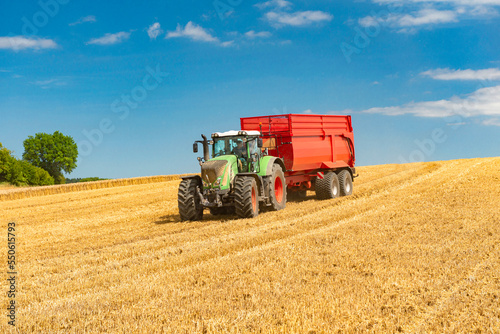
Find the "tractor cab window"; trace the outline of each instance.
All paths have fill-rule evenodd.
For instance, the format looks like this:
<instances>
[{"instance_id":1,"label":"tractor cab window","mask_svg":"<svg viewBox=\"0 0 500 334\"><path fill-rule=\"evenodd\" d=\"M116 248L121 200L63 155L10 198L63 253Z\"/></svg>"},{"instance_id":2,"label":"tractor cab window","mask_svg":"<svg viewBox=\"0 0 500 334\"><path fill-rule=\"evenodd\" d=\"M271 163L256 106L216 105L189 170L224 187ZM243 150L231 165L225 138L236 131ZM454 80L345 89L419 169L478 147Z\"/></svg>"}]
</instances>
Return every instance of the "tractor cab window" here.
<instances>
[{"instance_id":1,"label":"tractor cab window","mask_svg":"<svg viewBox=\"0 0 500 334\"><path fill-rule=\"evenodd\" d=\"M225 155L226 149L226 144L227 146L226 140L222 139L219 139L214 141L213 154L214 157Z\"/></svg>"},{"instance_id":2,"label":"tractor cab window","mask_svg":"<svg viewBox=\"0 0 500 334\"><path fill-rule=\"evenodd\" d=\"M223 155L227 155L234 154L242 156L246 156L246 146L241 137L222 137L214 140L213 152L213 156L216 157Z\"/></svg>"},{"instance_id":3,"label":"tractor cab window","mask_svg":"<svg viewBox=\"0 0 500 334\"><path fill-rule=\"evenodd\" d=\"M257 138L252 138L247 140L249 156L248 162L249 164L248 168L250 172L259 172L260 170L260 166L261 150L258 146L258 142Z\"/></svg>"},{"instance_id":4,"label":"tractor cab window","mask_svg":"<svg viewBox=\"0 0 500 334\"><path fill-rule=\"evenodd\" d=\"M258 155L261 151L258 146L257 138L253 138L248 140L248 149L251 156L253 156L257 153Z\"/></svg>"}]
</instances>

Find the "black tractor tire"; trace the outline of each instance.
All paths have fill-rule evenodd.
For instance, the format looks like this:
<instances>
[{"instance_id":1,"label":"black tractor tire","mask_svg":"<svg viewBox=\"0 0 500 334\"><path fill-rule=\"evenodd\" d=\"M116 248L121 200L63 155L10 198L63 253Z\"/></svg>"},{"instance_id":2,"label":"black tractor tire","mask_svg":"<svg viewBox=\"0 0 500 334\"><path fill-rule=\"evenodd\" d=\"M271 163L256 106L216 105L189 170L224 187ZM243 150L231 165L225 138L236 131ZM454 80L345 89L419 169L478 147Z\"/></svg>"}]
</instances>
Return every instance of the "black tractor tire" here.
<instances>
[{"instance_id":1,"label":"black tractor tire","mask_svg":"<svg viewBox=\"0 0 500 334\"><path fill-rule=\"evenodd\" d=\"M256 217L259 213L259 193L257 184L256 180L252 177L238 177L235 182L234 195L234 201L236 214L241 218L252 218Z\"/></svg>"},{"instance_id":2,"label":"black tractor tire","mask_svg":"<svg viewBox=\"0 0 500 334\"><path fill-rule=\"evenodd\" d=\"M178 192L178 205L181 221L194 221L203 219L203 207L200 200L199 196L197 194L197 187L201 192L201 183L196 179L193 178L189 179L185 179L181 181Z\"/></svg>"},{"instance_id":3,"label":"black tractor tire","mask_svg":"<svg viewBox=\"0 0 500 334\"><path fill-rule=\"evenodd\" d=\"M287 191L284 175L282 168L279 165L275 164L273 166L269 194L271 202L271 208L276 211L284 209L286 207Z\"/></svg>"},{"instance_id":4,"label":"black tractor tire","mask_svg":"<svg viewBox=\"0 0 500 334\"><path fill-rule=\"evenodd\" d=\"M322 200L329 199L337 198L340 192L339 189L339 180L337 174L331 171L325 173L323 179L317 178L315 186L316 194L317 198Z\"/></svg>"},{"instance_id":5,"label":"black tractor tire","mask_svg":"<svg viewBox=\"0 0 500 334\"><path fill-rule=\"evenodd\" d=\"M353 190L353 184L351 175L349 171L347 170L342 170L338 175L340 192L340 196L348 196L352 194Z\"/></svg>"}]
</instances>

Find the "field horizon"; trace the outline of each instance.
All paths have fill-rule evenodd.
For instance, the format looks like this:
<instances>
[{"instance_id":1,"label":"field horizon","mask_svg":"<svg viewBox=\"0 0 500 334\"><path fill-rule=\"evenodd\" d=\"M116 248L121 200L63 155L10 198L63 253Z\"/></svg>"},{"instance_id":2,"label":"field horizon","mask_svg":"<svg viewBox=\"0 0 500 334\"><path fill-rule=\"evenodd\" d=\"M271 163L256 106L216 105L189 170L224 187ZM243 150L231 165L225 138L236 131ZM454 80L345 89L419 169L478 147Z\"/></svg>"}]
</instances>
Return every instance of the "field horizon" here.
<instances>
[{"instance_id":1,"label":"field horizon","mask_svg":"<svg viewBox=\"0 0 500 334\"><path fill-rule=\"evenodd\" d=\"M355 167L359 177L354 180L354 195L325 201L316 200L312 191L306 199L289 202L284 210L264 213L253 219L238 219L235 215L212 216L206 210L203 221L181 223L177 208L178 175L157 176L21 189L0 189L0 215L2 256L7 257L7 227L9 222L16 222L18 258L17 324L15 329L8 325L6 315L0 323L1 332L99 333L104 332L175 333L257 333L403 332L410 333L472 332L500 332L500 157ZM9 301L3 292L0 303L5 311Z\"/></svg>"}]
</instances>

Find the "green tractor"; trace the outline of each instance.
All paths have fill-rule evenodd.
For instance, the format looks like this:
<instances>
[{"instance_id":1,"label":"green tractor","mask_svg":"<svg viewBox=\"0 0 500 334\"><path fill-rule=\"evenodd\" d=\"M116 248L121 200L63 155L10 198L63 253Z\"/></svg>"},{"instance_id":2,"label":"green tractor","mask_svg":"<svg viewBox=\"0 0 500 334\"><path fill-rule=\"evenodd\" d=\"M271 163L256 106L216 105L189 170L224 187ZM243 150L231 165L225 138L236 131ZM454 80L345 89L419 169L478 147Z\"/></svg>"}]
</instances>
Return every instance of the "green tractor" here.
<instances>
[{"instance_id":1,"label":"green tractor","mask_svg":"<svg viewBox=\"0 0 500 334\"><path fill-rule=\"evenodd\" d=\"M285 165L281 158L266 155L262 148L262 141L259 131L229 131L221 133L212 133L212 140L207 140L206 136L202 135L203 141L196 141L193 145L193 152L198 153L198 143L202 143L204 156L198 158L201 168L201 175L183 176L178 192L178 205L181 221L203 219L203 210L207 207L212 215L236 213L240 218L249 218L256 217L261 209L280 210L285 208L286 200ZM209 153L209 145L212 145L212 159Z\"/></svg>"}]
</instances>

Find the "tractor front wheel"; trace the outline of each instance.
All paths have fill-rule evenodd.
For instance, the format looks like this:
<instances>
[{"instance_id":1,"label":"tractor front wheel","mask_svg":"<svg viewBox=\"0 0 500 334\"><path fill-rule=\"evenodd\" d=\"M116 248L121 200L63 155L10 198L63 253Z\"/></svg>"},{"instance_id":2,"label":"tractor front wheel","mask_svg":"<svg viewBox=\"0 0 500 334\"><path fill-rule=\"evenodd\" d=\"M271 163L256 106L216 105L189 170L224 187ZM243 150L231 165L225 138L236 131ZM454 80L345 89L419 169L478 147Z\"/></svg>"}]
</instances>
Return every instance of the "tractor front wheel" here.
<instances>
[{"instance_id":1,"label":"tractor front wheel","mask_svg":"<svg viewBox=\"0 0 500 334\"><path fill-rule=\"evenodd\" d=\"M277 211L285 208L287 195L286 196L287 190L283 171L279 165L275 164L272 170L272 174L270 188L269 192L272 206L272 209Z\"/></svg>"},{"instance_id":2,"label":"tractor front wheel","mask_svg":"<svg viewBox=\"0 0 500 334\"><path fill-rule=\"evenodd\" d=\"M194 178L189 179L185 179L181 181L178 192L178 205L181 221L185 221L189 220L191 221L202 220L203 216L203 207L201 203L200 199L197 193L197 189L201 190L201 185L199 181Z\"/></svg>"},{"instance_id":3,"label":"tractor front wheel","mask_svg":"<svg viewBox=\"0 0 500 334\"><path fill-rule=\"evenodd\" d=\"M241 218L252 218L257 216L259 212L259 200L258 189L256 181L253 177L238 177L235 183L234 196L235 210L237 215Z\"/></svg>"}]
</instances>

